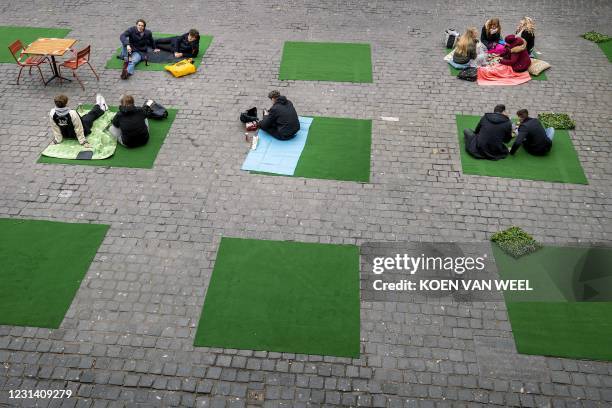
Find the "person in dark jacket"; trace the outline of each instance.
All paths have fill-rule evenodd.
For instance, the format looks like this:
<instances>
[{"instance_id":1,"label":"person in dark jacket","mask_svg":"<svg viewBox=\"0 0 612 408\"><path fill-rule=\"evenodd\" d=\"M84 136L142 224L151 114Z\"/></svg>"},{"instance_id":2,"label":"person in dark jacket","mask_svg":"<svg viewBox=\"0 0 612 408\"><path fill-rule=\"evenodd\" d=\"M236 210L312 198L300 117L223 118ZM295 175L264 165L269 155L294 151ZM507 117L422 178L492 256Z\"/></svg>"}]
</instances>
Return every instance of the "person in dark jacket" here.
<instances>
[{"instance_id":1,"label":"person in dark jacket","mask_svg":"<svg viewBox=\"0 0 612 408\"><path fill-rule=\"evenodd\" d=\"M540 121L536 118L530 118L527 109L522 109L516 112L520 122L517 137L510 151L510 155L514 155L521 145L523 146L528 153L538 156L546 155L551 150L552 144L552 140L554 129L550 128L550 130L544 128Z\"/></svg>"},{"instance_id":2,"label":"person in dark jacket","mask_svg":"<svg viewBox=\"0 0 612 408\"><path fill-rule=\"evenodd\" d=\"M181 36L162 38L156 40L156 45L159 49L173 53L175 58L196 58L199 52L199 44L200 36L198 30L192 29L187 33L186 33Z\"/></svg>"},{"instance_id":3,"label":"person in dark jacket","mask_svg":"<svg viewBox=\"0 0 612 408\"><path fill-rule=\"evenodd\" d=\"M509 142L512 138L512 124L505 111L505 105L500 104L494 107L494 113L486 113L480 120L474 131L467 129L464 130L465 147L467 152L476 159L498 160L503 159L509 154L508 149L505 144Z\"/></svg>"},{"instance_id":4,"label":"person in dark jacket","mask_svg":"<svg viewBox=\"0 0 612 408\"><path fill-rule=\"evenodd\" d=\"M291 101L290 101L276 90L270 92L268 96L272 101L273 105L268 112L264 111L264 118L258 123L258 127L271 135L277 139L282 140L288 140L293 138L300 129L299 119L296 111Z\"/></svg>"},{"instance_id":5,"label":"person in dark jacket","mask_svg":"<svg viewBox=\"0 0 612 408\"><path fill-rule=\"evenodd\" d=\"M526 43L526 48L529 54L532 55L534 49L535 43L535 24L533 20L529 17L525 16L519 23L516 30L516 35L524 39Z\"/></svg>"},{"instance_id":6,"label":"person in dark jacket","mask_svg":"<svg viewBox=\"0 0 612 408\"><path fill-rule=\"evenodd\" d=\"M134 98L130 95L125 95L121 98L119 112L114 116L110 130L111 134L117 138L118 143L128 148L141 146L146 144L149 139L149 131L145 113L143 109L134 105Z\"/></svg>"},{"instance_id":7,"label":"person in dark jacket","mask_svg":"<svg viewBox=\"0 0 612 408\"><path fill-rule=\"evenodd\" d=\"M121 76L125 80L129 75L133 75L136 65L141 62L141 61L148 51L149 48L155 52L159 52L151 31L146 29L146 22L142 19L138 19L135 26L129 28L121 34L120 39L122 46L122 52L120 58L128 62L127 69L124 69Z\"/></svg>"},{"instance_id":8,"label":"person in dark jacket","mask_svg":"<svg viewBox=\"0 0 612 408\"><path fill-rule=\"evenodd\" d=\"M500 22L498 18L494 18L487 20L481 30L481 36L480 40L489 50L493 48L500 42L501 38L501 29Z\"/></svg>"},{"instance_id":9,"label":"person in dark jacket","mask_svg":"<svg viewBox=\"0 0 612 408\"><path fill-rule=\"evenodd\" d=\"M498 62L503 65L511 66L514 72L526 72L531 64L531 60L526 48L526 42L521 38L514 35L509 35L505 37L506 47L506 52L502 55L502 59Z\"/></svg>"}]
</instances>

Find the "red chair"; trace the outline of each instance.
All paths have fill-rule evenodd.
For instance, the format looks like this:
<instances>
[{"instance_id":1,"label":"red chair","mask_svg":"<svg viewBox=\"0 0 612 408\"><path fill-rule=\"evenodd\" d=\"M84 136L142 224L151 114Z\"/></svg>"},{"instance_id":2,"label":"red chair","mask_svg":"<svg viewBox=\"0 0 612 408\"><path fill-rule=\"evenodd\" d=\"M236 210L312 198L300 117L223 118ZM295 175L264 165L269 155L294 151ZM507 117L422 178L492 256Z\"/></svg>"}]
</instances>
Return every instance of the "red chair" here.
<instances>
[{"instance_id":1,"label":"red chair","mask_svg":"<svg viewBox=\"0 0 612 408\"><path fill-rule=\"evenodd\" d=\"M99 82L99 77L92 66L89 61L91 50L91 46L88 46L83 49L77 52L75 58L65 61L59 65L59 70L60 82L61 80L61 67L67 68L72 70L73 75L77 80L80 84L83 90L85 90L84 85L76 74L76 70L80 67L86 64L88 65L96 77Z\"/></svg>"},{"instance_id":2,"label":"red chair","mask_svg":"<svg viewBox=\"0 0 612 408\"><path fill-rule=\"evenodd\" d=\"M25 53L25 49L22 44L20 40L17 40L8 47L11 53L17 64L20 68L17 80L18 85L23 68L29 67L29 74L31 74L32 67L37 67L39 71L43 85L44 83L46 87L46 83L40 67L41 64L49 62L50 63L49 59L45 56L28 56ZM22 60L24 56L26 57L24 61Z\"/></svg>"}]
</instances>

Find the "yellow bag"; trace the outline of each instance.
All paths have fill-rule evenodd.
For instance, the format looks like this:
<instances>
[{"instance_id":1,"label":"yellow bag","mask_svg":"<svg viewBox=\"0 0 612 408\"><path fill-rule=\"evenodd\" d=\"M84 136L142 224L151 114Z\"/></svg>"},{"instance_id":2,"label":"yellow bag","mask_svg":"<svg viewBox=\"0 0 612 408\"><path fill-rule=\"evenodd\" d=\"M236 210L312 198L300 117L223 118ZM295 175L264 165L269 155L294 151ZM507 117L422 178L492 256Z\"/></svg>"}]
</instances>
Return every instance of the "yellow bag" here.
<instances>
[{"instance_id":1,"label":"yellow bag","mask_svg":"<svg viewBox=\"0 0 612 408\"><path fill-rule=\"evenodd\" d=\"M196 72L196 66L192 63L192 59L188 58L175 63L170 65L166 65L164 68L168 71L175 77L180 77L188 75Z\"/></svg>"}]
</instances>

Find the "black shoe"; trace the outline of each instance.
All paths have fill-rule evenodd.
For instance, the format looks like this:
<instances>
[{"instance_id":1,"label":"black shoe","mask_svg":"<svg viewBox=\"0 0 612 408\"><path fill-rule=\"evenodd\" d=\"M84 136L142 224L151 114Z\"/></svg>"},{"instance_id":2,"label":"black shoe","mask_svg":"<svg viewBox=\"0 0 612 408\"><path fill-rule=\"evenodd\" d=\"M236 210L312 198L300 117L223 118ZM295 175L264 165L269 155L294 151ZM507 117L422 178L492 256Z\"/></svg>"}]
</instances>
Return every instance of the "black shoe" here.
<instances>
[{"instance_id":1,"label":"black shoe","mask_svg":"<svg viewBox=\"0 0 612 408\"><path fill-rule=\"evenodd\" d=\"M116 55L116 58L122 60L124 59L124 57L120 55Z\"/></svg>"}]
</instances>

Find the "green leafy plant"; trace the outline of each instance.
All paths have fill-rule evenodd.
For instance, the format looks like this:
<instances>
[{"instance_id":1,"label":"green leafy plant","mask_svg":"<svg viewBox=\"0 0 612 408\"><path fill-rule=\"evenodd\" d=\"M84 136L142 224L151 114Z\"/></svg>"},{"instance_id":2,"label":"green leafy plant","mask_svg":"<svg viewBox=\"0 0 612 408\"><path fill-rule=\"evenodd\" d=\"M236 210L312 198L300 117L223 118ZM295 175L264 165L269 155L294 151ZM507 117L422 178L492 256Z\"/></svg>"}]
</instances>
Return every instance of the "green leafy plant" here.
<instances>
[{"instance_id":1,"label":"green leafy plant","mask_svg":"<svg viewBox=\"0 0 612 408\"><path fill-rule=\"evenodd\" d=\"M497 232L491 237L491 241L496 243L503 251L515 258L518 258L536 251L542 247L535 239L520 228L515 226L513 226L505 230Z\"/></svg>"},{"instance_id":2,"label":"green leafy plant","mask_svg":"<svg viewBox=\"0 0 612 408\"><path fill-rule=\"evenodd\" d=\"M562 113L539 113L538 117L542 124L545 128L552 127L556 129L575 129L575 122L570 118L568 114Z\"/></svg>"},{"instance_id":3,"label":"green leafy plant","mask_svg":"<svg viewBox=\"0 0 612 408\"><path fill-rule=\"evenodd\" d=\"M608 41L612 38L604 34L598 33L594 31L589 31L581 36L587 40L597 43L600 43Z\"/></svg>"}]
</instances>

